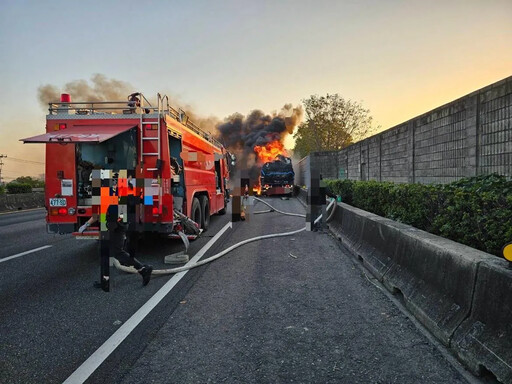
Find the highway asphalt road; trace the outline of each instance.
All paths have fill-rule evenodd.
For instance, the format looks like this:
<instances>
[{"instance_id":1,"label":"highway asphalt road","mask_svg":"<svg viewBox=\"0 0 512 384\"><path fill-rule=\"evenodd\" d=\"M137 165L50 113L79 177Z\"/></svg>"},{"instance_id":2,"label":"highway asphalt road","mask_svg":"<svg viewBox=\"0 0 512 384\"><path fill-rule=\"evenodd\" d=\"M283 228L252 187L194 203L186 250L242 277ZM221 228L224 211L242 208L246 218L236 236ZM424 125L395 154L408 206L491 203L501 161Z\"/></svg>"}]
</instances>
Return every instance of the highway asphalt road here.
<instances>
[{"instance_id":1,"label":"highway asphalt road","mask_svg":"<svg viewBox=\"0 0 512 384\"><path fill-rule=\"evenodd\" d=\"M369 275L325 232L301 232L291 236L264 240L244 245L211 264L190 270L142 321L89 376L81 376L92 383L289 383L459 383L476 382L456 364L452 364L389 298ZM156 293L171 280L172 276L154 276L147 287L142 287L140 276L123 273L111 268L111 292L106 293L92 286L99 276L98 247L96 241L79 241L69 236L45 234L44 209L0 215L0 301L0 383L60 383L68 378L123 326ZM265 234L291 231L304 226L304 219L274 213L250 215L248 221L236 223L206 252L209 256L245 239ZM154 238L142 242L138 258L159 268L169 268L163 262L164 256L182 249L181 242ZM191 245L191 256L207 244L215 234L229 222L230 214L212 217L211 229ZM304 213L304 209L296 199L267 198L267 201L282 211ZM15 258L7 258L45 246L50 246ZM258 202L254 210L265 210L265 206Z\"/></svg>"},{"instance_id":2,"label":"highway asphalt road","mask_svg":"<svg viewBox=\"0 0 512 384\"><path fill-rule=\"evenodd\" d=\"M0 214L0 307L0 383L61 383L151 297L169 280L171 276L153 276L148 286L142 287L141 276L123 273L111 267L111 292L107 293L92 286L99 280L98 242L94 240L77 240L69 235L47 235L43 210ZM143 262L152 264L157 268L169 268L163 262L164 256L184 249L181 241L152 238L141 242L138 258ZM189 272L168 297L177 302L204 271L198 268ZM225 215L212 218L211 229L200 239L192 243L190 249L191 255L198 251L229 218ZM14 258L7 258L46 246L50 247ZM160 313L162 321L173 311L171 307ZM151 330L156 331L162 323L155 322Z\"/></svg>"}]
</instances>

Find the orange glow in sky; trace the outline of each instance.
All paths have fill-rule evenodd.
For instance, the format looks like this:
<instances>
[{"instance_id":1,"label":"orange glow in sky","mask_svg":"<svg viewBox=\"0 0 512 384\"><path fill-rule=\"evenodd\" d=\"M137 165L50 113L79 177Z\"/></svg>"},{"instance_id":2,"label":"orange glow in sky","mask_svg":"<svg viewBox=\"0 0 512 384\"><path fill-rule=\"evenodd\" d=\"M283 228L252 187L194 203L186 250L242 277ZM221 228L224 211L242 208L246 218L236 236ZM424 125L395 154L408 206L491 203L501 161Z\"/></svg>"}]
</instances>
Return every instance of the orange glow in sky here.
<instances>
[{"instance_id":1,"label":"orange glow in sky","mask_svg":"<svg viewBox=\"0 0 512 384\"><path fill-rule=\"evenodd\" d=\"M100 4L93 2L85 8L80 3L68 2L62 7L50 7L44 2L0 2L0 32L2 48L0 110L0 154L5 154L2 176L7 181L26 175L36 176L44 172L44 145L23 145L18 139L44 133L46 108L38 102L38 87L50 84L58 88L73 81L76 87L98 73L130 84L133 89L154 97L157 92L170 95L174 106L190 107L199 116L222 119L237 112L246 115L256 108L270 114L289 102L295 106L312 95L340 94L344 98L360 102L369 109L379 130L387 129L488 85L512 75L512 2L508 0L447 0L442 2L381 0L344 1L316 0L189 2L162 2L159 7L144 7L144 12L134 12L122 1L115 0ZM144 33L132 32L130 27L144 25ZM290 134L284 141L286 149L294 145ZM8 156L36 162L22 163L10 160ZM163 15L173 15L171 20L156 23Z\"/></svg>"}]
</instances>

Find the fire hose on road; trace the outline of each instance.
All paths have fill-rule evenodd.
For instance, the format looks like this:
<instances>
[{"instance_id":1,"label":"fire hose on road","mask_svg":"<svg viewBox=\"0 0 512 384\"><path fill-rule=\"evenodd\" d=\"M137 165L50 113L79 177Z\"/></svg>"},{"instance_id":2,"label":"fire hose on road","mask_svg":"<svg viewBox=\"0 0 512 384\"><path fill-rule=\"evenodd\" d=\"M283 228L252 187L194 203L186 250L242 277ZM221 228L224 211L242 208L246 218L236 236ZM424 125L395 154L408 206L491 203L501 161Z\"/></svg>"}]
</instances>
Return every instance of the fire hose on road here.
<instances>
[{"instance_id":1,"label":"fire hose on road","mask_svg":"<svg viewBox=\"0 0 512 384\"><path fill-rule=\"evenodd\" d=\"M237 248L248 243L265 239L288 236L296 234L306 230L306 226L297 230L288 232L264 235L251 238L244 240L229 247L225 250L218 253L205 259L190 265L185 265L185 266L166 269L153 270L151 274L158 275L174 274L195 268L213 261L223 256ZM114 266L119 270L130 273L137 273L138 271L134 267L122 265L118 260L114 258L113 261ZM254 199L263 203L271 208L270 212L274 211L283 215L296 216L305 218L307 215L285 212L276 209L266 202L261 199L254 197ZM332 218L336 209L336 201L332 200L327 207L327 211L333 207L326 221L329 222ZM316 225L322 218L322 214L314 222Z\"/></svg>"}]
</instances>

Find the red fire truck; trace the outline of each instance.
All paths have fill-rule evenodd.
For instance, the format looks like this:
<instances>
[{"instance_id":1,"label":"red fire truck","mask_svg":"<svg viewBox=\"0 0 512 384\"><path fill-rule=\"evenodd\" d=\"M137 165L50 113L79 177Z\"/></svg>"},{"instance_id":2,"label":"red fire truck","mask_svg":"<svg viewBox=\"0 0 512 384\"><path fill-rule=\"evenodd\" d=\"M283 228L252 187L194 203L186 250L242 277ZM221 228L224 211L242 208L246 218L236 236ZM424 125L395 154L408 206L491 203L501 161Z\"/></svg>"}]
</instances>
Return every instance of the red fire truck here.
<instances>
[{"instance_id":1,"label":"red fire truck","mask_svg":"<svg viewBox=\"0 0 512 384\"><path fill-rule=\"evenodd\" d=\"M78 236L97 237L99 232L98 227L92 226L82 235L76 231L93 215L94 189L92 175L95 170L128 170L135 174L137 184L142 192L137 217L139 231L164 233L173 236L184 229L183 221L188 217L204 230L208 229L211 214L225 214L228 198L227 183L232 157L212 135L200 129L190 121L184 111L171 108L168 96L157 95L157 106L153 106L141 93L131 94L128 101L72 102L69 94L62 94L60 102L50 104L46 122L46 133L21 140L25 143L46 143L45 196L47 211L47 228L49 233L72 233Z\"/></svg>"}]
</instances>

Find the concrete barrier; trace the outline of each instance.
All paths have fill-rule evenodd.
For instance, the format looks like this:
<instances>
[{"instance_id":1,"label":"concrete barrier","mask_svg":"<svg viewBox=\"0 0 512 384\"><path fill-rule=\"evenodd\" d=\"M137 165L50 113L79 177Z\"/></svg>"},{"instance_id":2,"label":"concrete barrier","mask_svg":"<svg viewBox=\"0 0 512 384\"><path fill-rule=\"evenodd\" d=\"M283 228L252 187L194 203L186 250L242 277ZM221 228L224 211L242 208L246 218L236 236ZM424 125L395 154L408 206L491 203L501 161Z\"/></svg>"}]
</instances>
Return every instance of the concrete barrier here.
<instances>
[{"instance_id":1,"label":"concrete barrier","mask_svg":"<svg viewBox=\"0 0 512 384\"><path fill-rule=\"evenodd\" d=\"M507 262L494 256L467 246L361 210L338 202L337 210L329 228L348 250L352 252L394 294L401 293L406 307L428 330L446 346L451 348L462 362L477 375L490 371L503 383L512 383L512 270L506 268Z\"/></svg>"},{"instance_id":2,"label":"concrete barrier","mask_svg":"<svg viewBox=\"0 0 512 384\"><path fill-rule=\"evenodd\" d=\"M397 229L392 226L392 221L382 218L378 216L343 203L339 203L333 219L329 226L330 230L336 235L343 245L347 249L365 263L366 266L381 282L384 275L390 267L391 263L391 259L389 255L393 254L393 250L396 244L397 233Z\"/></svg>"},{"instance_id":3,"label":"concrete barrier","mask_svg":"<svg viewBox=\"0 0 512 384\"><path fill-rule=\"evenodd\" d=\"M456 331L452 347L458 358L470 368L475 374L480 375L486 370L492 372L501 383L512 383L512 270L506 267L507 261L496 259L482 262L479 266L472 306L471 314Z\"/></svg>"},{"instance_id":4,"label":"concrete barrier","mask_svg":"<svg viewBox=\"0 0 512 384\"><path fill-rule=\"evenodd\" d=\"M5 211L13 211L17 210L35 208L44 207L44 192L31 192L33 193L15 194L6 194L0 195L0 212Z\"/></svg>"},{"instance_id":5,"label":"concrete barrier","mask_svg":"<svg viewBox=\"0 0 512 384\"><path fill-rule=\"evenodd\" d=\"M300 187L296 187L297 194L296 195L297 199L304 205L306 206L307 204L307 189L302 188Z\"/></svg>"},{"instance_id":6,"label":"concrete barrier","mask_svg":"<svg viewBox=\"0 0 512 384\"><path fill-rule=\"evenodd\" d=\"M469 316L471 309L474 282L476 279L479 263L494 257L488 254L444 238L407 226L401 229L397 240L395 252L392 256L393 264L383 278L385 286L392 292L400 291L403 295L406 306L422 324L446 346L449 346L455 331L465 318Z\"/></svg>"},{"instance_id":7,"label":"concrete barrier","mask_svg":"<svg viewBox=\"0 0 512 384\"><path fill-rule=\"evenodd\" d=\"M358 256L363 259L367 267L372 273L376 277L382 282L384 282L384 278L393 264L393 257L396 252L396 248L400 237L401 231L406 225L365 212L363 229L361 246L359 247Z\"/></svg>"}]
</instances>

